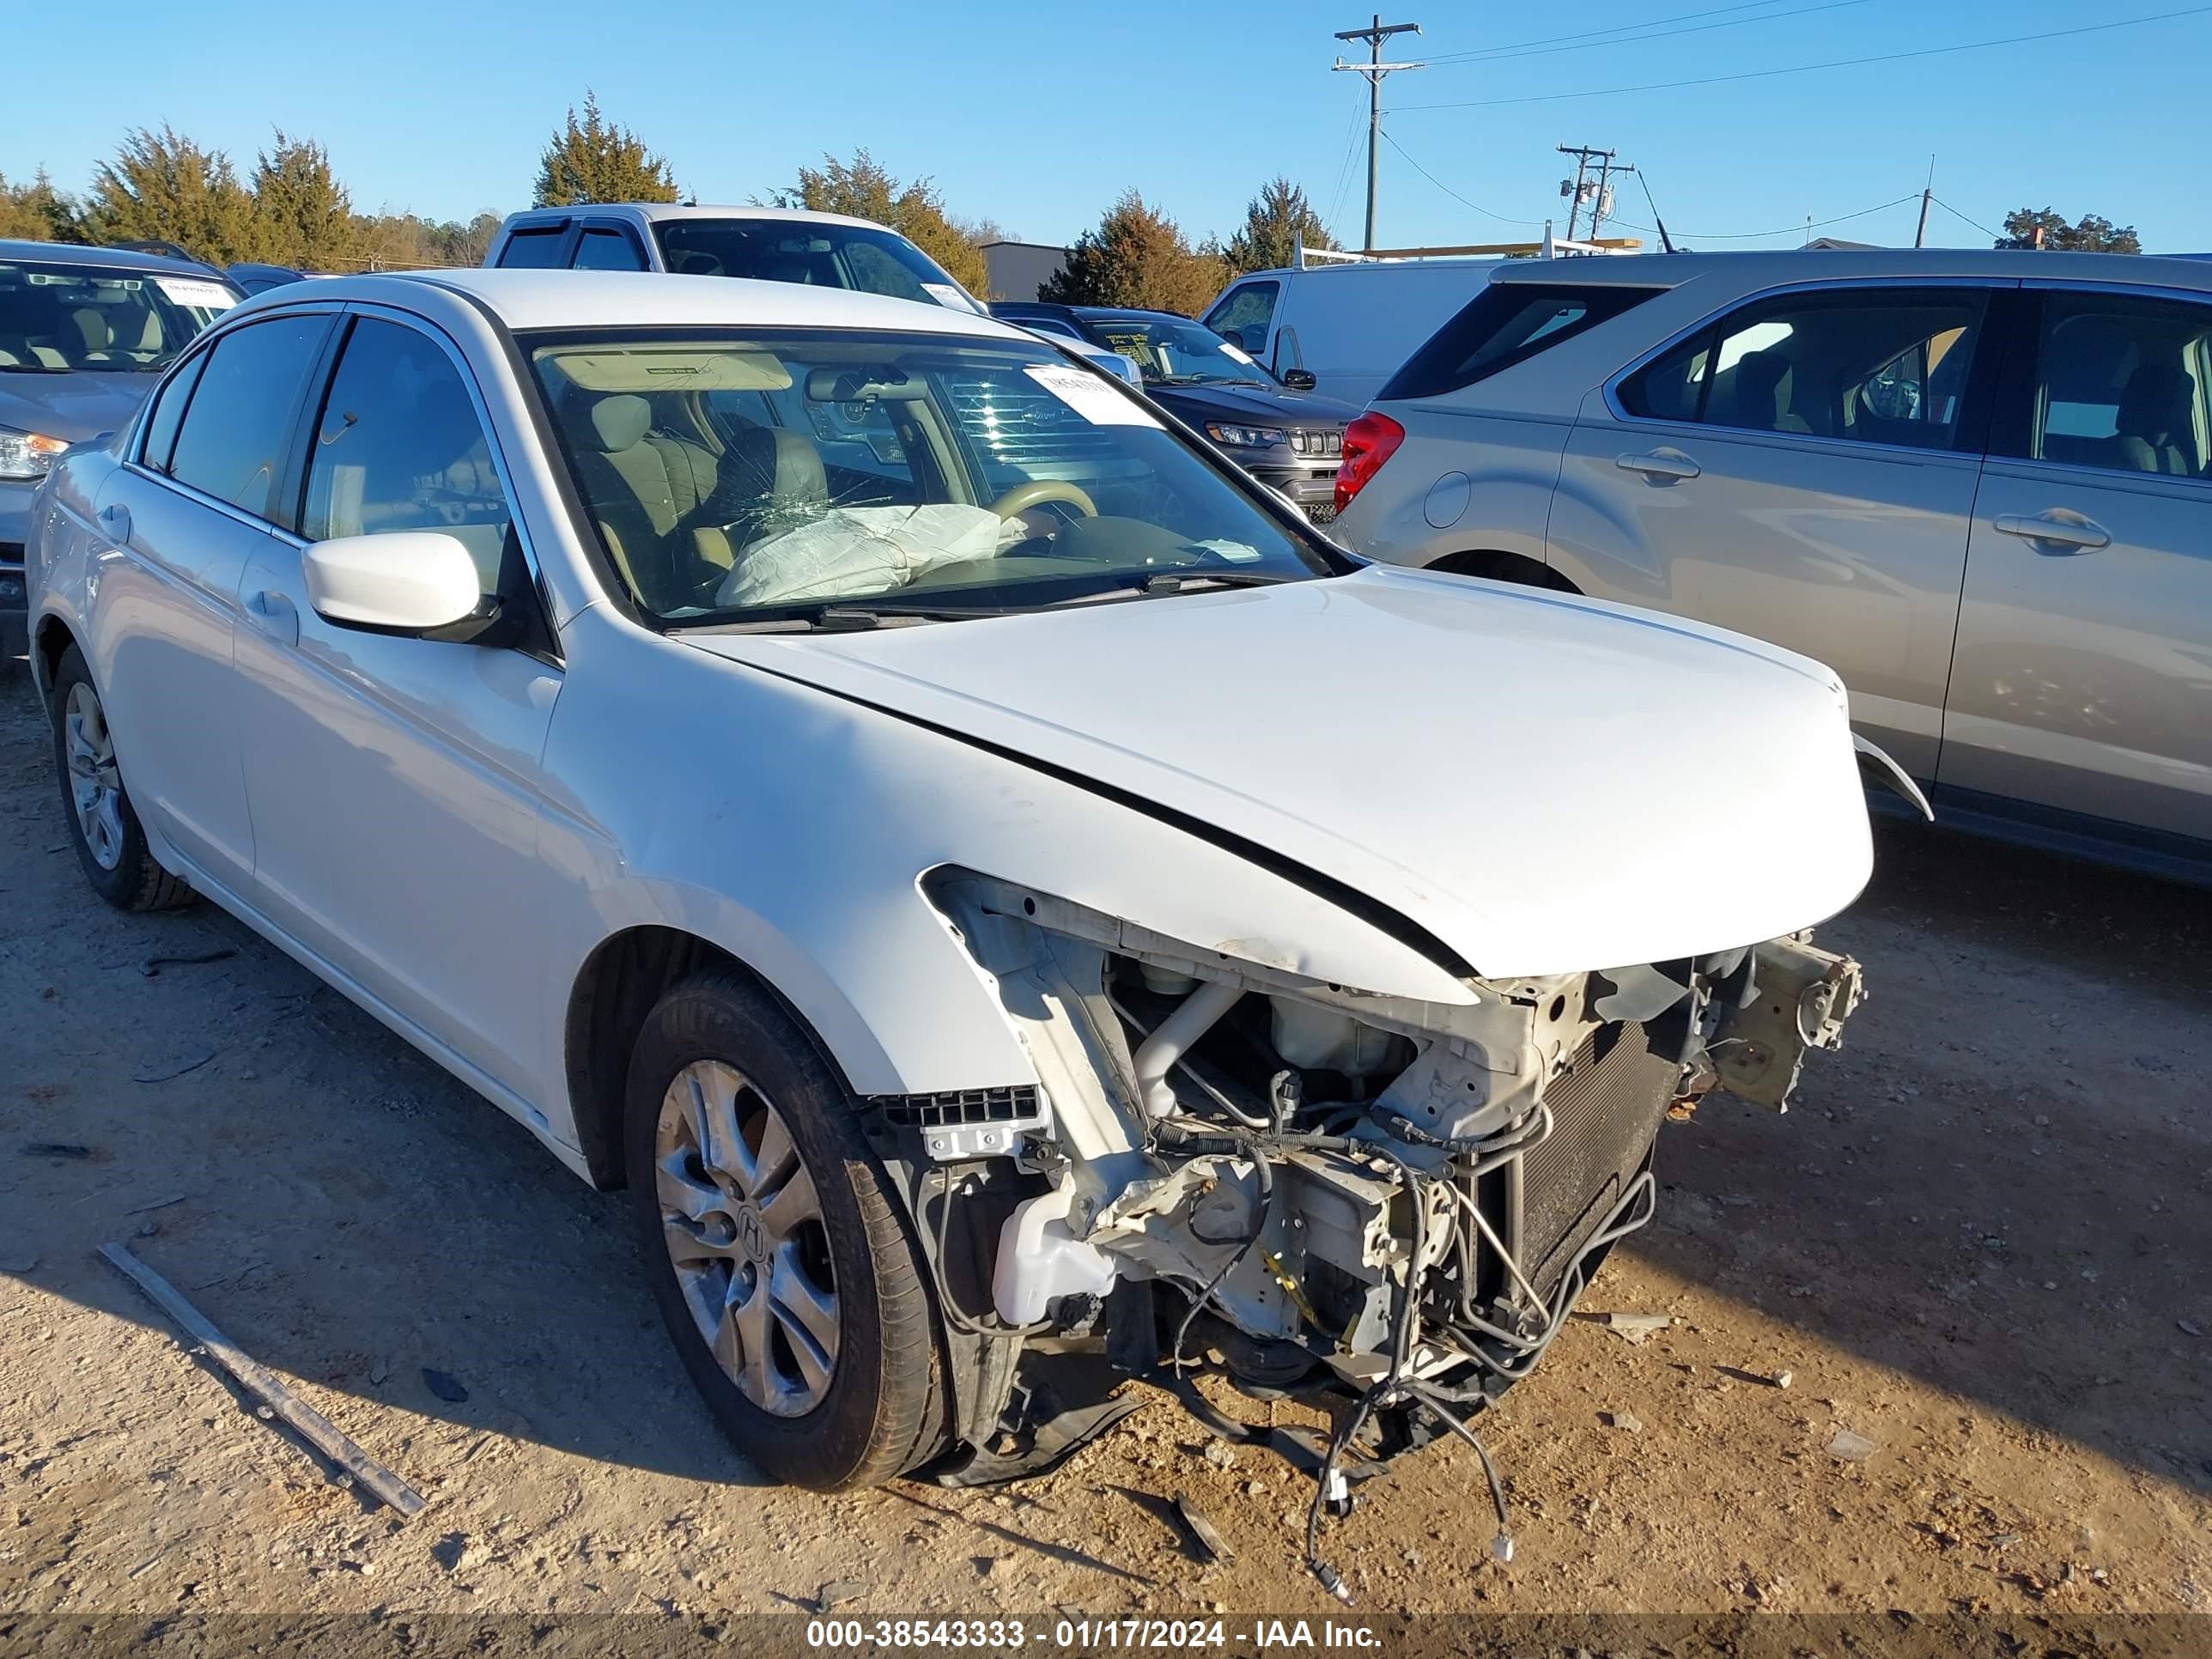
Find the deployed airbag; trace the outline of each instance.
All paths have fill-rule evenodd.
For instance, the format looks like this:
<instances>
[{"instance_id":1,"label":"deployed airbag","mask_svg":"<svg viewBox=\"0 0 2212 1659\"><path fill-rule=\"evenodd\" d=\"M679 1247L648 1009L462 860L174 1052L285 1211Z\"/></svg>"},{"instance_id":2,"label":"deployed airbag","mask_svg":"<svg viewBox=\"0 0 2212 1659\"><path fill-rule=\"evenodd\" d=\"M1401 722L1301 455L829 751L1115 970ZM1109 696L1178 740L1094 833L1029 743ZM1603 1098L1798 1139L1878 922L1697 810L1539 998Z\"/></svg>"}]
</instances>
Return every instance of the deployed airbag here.
<instances>
[{"instance_id":1,"label":"deployed airbag","mask_svg":"<svg viewBox=\"0 0 2212 1659\"><path fill-rule=\"evenodd\" d=\"M798 526L769 534L745 545L717 592L717 604L729 608L884 593L899 589L935 567L993 557L1004 539L1018 540L1026 533L1017 523L1010 528L990 509L963 504L830 508Z\"/></svg>"}]
</instances>

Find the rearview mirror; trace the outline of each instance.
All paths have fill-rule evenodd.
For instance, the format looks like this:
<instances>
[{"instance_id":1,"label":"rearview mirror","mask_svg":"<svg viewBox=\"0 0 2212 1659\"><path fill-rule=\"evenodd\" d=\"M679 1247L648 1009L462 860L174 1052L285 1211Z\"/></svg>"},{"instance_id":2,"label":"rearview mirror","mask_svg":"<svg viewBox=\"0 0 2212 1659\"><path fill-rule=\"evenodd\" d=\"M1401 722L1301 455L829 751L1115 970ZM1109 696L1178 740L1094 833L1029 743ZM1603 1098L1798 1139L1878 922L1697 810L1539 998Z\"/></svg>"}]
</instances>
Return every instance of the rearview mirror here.
<instances>
[{"instance_id":1,"label":"rearview mirror","mask_svg":"<svg viewBox=\"0 0 2212 1659\"><path fill-rule=\"evenodd\" d=\"M497 601L485 599L474 559L459 538L441 532L400 532L335 538L309 545L301 556L309 602L319 615L338 626L406 635L428 635L479 620Z\"/></svg>"},{"instance_id":2,"label":"rearview mirror","mask_svg":"<svg viewBox=\"0 0 2212 1659\"><path fill-rule=\"evenodd\" d=\"M1285 388L1296 391L1310 391L1317 385L1316 378L1313 373L1303 368L1291 368L1284 371L1279 378Z\"/></svg>"}]
</instances>

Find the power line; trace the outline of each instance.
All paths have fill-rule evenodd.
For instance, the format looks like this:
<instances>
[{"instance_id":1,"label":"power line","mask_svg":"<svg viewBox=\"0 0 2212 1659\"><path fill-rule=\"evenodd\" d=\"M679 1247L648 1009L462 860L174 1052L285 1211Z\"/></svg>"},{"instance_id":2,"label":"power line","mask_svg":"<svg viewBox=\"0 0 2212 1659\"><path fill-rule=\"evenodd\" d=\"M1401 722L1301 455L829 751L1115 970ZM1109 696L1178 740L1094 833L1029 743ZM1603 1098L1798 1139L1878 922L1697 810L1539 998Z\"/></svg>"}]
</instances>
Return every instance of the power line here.
<instances>
[{"instance_id":1,"label":"power line","mask_svg":"<svg viewBox=\"0 0 2212 1659\"><path fill-rule=\"evenodd\" d=\"M1435 61L1446 61L1556 44L1561 42L1583 40L1650 27L1762 8L1779 3L1782 0L1747 0L1747 3L1571 34L1541 38L1456 53L1444 54Z\"/></svg>"},{"instance_id":2,"label":"power line","mask_svg":"<svg viewBox=\"0 0 2212 1659\"><path fill-rule=\"evenodd\" d=\"M1940 198L1934 198L1931 194L1930 199L1956 217L1983 234L1990 237L1993 242L2005 240L1999 233L1994 232L1965 215Z\"/></svg>"},{"instance_id":3,"label":"power line","mask_svg":"<svg viewBox=\"0 0 2212 1659\"><path fill-rule=\"evenodd\" d=\"M2150 15L1947 46L1891 52L1847 59L1661 82L1502 99L1401 106L1394 112L1504 106L1662 90L1680 89L1832 70L1901 62L1996 47L2072 37L2212 13L2212 5L2200 5Z\"/></svg>"},{"instance_id":4,"label":"power line","mask_svg":"<svg viewBox=\"0 0 2212 1659\"><path fill-rule=\"evenodd\" d=\"M1822 221L1798 223L1759 233L1698 233L1686 231L1670 233L1682 240L1697 241L1749 240L1779 235L1792 234L1844 222L1884 211L1918 198L1920 191L1913 191L1884 204ZM1641 226L1616 217L1615 222L1642 231L1653 231L1655 228Z\"/></svg>"},{"instance_id":5,"label":"power line","mask_svg":"<svg viewBox=\"0 0 2212 1659\"><path fill-rule=\"evenodd\" d=\"M1463 205L1485 216L1505 224L1522 227L1532 226L1541 222L1534 220L1521 220L1498 214L1468 199L1438 179L1407 152L1386 129L1380 134L1414 169L1431 183Z\"/></svg>"},{"instance_id":6,"label":"power line","mask_svg":"<svg viewBox=\"0 0 2212 1659\"><path fill-rule=\"evenodd\" d=\"M1486 52L1443 55L1427 60L1431 65L1478 66L1528 57L1556 54L1647 42L1675 36L1776 21L1866 3L1868 0L1823 0L1818 3L1754 17L1733 19L1607 40L1519 49L1492 49Z\"/></svg>"}]
</instances>

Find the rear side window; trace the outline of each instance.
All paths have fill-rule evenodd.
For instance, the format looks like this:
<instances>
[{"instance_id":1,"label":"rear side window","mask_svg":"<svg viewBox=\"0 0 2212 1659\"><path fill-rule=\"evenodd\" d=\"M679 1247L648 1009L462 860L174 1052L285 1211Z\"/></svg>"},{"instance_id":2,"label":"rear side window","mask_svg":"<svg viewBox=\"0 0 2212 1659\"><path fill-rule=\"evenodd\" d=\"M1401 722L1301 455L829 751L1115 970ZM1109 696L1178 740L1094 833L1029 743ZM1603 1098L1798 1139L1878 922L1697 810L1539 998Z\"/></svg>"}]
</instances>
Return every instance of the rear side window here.
<instances>
[{"instance_id":1,"label":"rear side window","mask_svg":"<svg viewBox=\"0 0 2212 1659\"><path fill-rule=\"evenodd\" d=\"M208 353L195 357L162 387L149 414L143 453L143 465L159 471L167 471L179 428L194 387L207 362Z\"/></svg>"},{"instance_id":2,"label":"rear side window","mask_svg":"<svg viewBox=\"0 0 2212 1659\"><path fill-rule=\"evenodd\" d=\"M330 319L325 314L285 316L239 328L216 343L182 421L168 470L177 480L264 518L271 518L271 496L304 382L319 351Z\"/></svg>"},{"instance_id":3,"label":"rear side window","mask_svg":"<svg viewBox=\"0 0 2212 1659\"><path fill-rule=\"evenodd\" d=\"M1953 448L1986 299L1978 289L1894 289L1797 294L1747 305L1670 350L1624 382L1618 395L1631 416L1754 431L1935 449Z\"/></svg>"},{"instance_id":4,"label":"rear side window","mask_svg":"<svg viewBox=\"0 0 2212 1659\"><path fill-rule=\"evenodd\" d=\"M1423 398L1457 390L1522 362L1644 302L1665 289L1575 283L1548 285L1510 282L1491 283L1409 358L1379 395L1381 399Z\"/></svg>"},{"instance_id":5,"label":"rear side window","mask_svg":"<svg viewBox=\"0 0 2212 1659\"><path fill-rule=\"evenodd\" d=\"M572 264L575 269L588 270L638 271L645 269L642 255L631 236L618 228L586 228L582 232Z\"/></svg>"},{"instance_id":6,"label":"rear side window","mask_svg":"<svg viewBox=\"0 0 2212 1659\"><path fill-rule=\"evenodd\" d=\"M510 237L501 251L498 264L501 268L550 269L560 266L560 252L566 229L565 225L519 228Z\"/></svg>"}]
</instances>

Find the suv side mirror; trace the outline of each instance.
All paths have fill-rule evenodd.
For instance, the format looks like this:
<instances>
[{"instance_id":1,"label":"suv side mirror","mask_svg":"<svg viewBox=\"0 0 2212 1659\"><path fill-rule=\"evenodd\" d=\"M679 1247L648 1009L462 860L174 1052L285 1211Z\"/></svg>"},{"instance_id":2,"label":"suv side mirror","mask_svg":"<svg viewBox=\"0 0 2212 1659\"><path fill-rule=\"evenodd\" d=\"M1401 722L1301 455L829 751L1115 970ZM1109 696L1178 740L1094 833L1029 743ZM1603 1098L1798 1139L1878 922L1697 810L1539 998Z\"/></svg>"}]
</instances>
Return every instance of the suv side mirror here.
<instances>
[{"instance_id":1,"label":"suv side mirror","mask_svg":"<svg viewBox=\"0 0 2212 1659\"><path fill-rule=\"evenodd\" d=\"M333 624L376 632L468 638L496 616L498 601L484 595L474 559L459 538L441 532L397 532L335 538L312 544L302 554L302 569L309 601L317 613Z\"/></svg>"},{"instance_id":2,"label":"suv side mirror","mask_svg":"<svg viewBox=\"0 0 2212 1659\"><path fill-rule=\"evenodd\" d=\"M1312 391L1317 384L1316 378L1313 373L1303 368L1291 368L1283 372L1280 377L1281 382L1286 388L1296 391Z\"/></svg>"}]
</instances>

